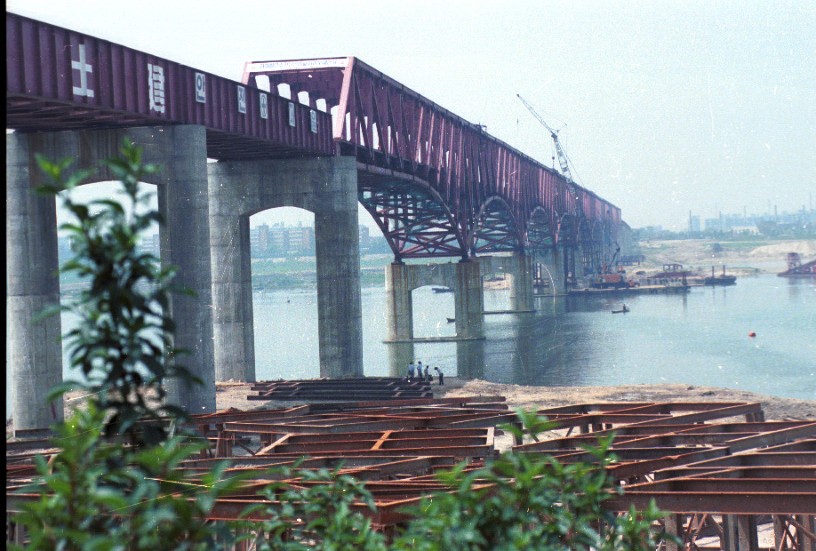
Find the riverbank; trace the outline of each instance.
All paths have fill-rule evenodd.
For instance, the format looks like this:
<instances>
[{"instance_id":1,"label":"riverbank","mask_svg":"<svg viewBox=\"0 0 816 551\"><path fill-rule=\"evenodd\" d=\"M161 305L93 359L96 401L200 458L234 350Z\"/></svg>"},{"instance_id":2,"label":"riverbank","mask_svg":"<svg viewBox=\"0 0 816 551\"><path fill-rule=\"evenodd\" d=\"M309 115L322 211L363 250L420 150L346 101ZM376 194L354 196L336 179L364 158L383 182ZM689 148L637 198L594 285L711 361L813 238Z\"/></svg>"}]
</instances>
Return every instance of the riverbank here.
<instances>
[{"instance_id":1,"label":"riverbank","mask_svg":"<svg viewBox=\"0 0 816 551\"><path fill-rule=\"evenodd\" d=\"M732 241L720 241L712 239L687 239L683 240L652 240L639 242L640 251L646 258L640 265L627 267L627 271L633 273L639 270L648 272L661 270L664 264L683 264L686 269L707 275L713 266L716 273L720 275L723 265L731 275L743 276L759 273L778 273L786 269L787 253L798 252L803 259L811 259L816 257L816 240L770 240L764 239Z\"/></svg>"},{"instance_id":2,"label":"riverbank","mask_svg":"<svg viewBox=\"0 0 816 551\"><path fill-rule=\"evenodd\" d=\"M760 402L768 420L816 420L816 401L782 398L733 389L675 384L605 386L574 386L540 387L493 383L481 380L468 380L456 377L446 377L444 386L439 386L435 380L432 388L435 397L482 396L502 395L511 408L541 408L584 403L611 402ZM217 383L217 406L219 410L234 408L243 410L292 406L293 402L260 402L248 400L247 396L252 394L249 383Z\"/></svg>"},{"instance_id":3,"label":"riverbank","mask_svg":"<svg viewBox=\"0 0 816 551\"><path fill-rule=\"evenodd\" d=\"M767 420L816 420L816 400L801 400L771 396L733 389L676 384L599 386L568 386L546 387L493 383L477 379L469 380L457 377L446 377L444 386L439 386L435 380L431 388L435 397L490 396L503 396L511 409L537 409L585 403L624 402L760 402ZM216 383L216 404L219 411L234 409L242 410L271 409L289 407L297 403L292 401L275 401L261 402L247 399L249 395L255 394L251 389L251 383L233 382ZM65 398L65 416L69 416L72 409L83 405L83 393L76 391L67 394ZM11 434L12 420L7 418L6 429L7 437Z\"/></svg>"}]
</instances>

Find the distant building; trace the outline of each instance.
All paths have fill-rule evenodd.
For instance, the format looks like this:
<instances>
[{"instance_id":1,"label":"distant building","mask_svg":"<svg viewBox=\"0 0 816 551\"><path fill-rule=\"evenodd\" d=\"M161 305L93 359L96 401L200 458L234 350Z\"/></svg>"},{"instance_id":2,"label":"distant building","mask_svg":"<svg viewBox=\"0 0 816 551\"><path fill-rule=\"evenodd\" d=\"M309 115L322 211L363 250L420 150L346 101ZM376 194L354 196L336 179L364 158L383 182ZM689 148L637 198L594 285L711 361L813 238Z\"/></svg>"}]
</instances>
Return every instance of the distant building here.
<instances>
[{"instance_id":1,"label":"distant building","mask_svg":"<svg viewBox=\"0 0 816 551\"><path fill-rule=\"evenodd\" d=\"M701 229L700 221L700 217L697 215L691 215L690 213L689 220L689 234L695 234L700 233Z\"/></svg>"}]
</instances>

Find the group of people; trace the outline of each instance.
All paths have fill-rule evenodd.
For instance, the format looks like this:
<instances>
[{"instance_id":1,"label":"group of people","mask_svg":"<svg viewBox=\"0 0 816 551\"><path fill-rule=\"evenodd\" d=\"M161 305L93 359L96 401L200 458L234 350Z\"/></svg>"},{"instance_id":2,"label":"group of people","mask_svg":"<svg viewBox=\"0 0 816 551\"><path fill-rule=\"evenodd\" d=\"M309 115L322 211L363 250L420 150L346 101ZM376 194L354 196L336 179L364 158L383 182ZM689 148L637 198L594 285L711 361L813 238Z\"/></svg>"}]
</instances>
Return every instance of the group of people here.
<instances>
[{"instance_id":1,"label":"group of people","mask_svg":"<svg viewBox=\"0 0 816 551\"><path fill-rule=\"evenodd\" d=\"M408 366L407 380L410 382L414 380L433 382L433 376L430 372L430 365L423 366L422 360L415 364L413 360ZM444 375L438 366L433 368L437 373L439 380L439 385L444 385Z\"/></svg>"}]
</instances>

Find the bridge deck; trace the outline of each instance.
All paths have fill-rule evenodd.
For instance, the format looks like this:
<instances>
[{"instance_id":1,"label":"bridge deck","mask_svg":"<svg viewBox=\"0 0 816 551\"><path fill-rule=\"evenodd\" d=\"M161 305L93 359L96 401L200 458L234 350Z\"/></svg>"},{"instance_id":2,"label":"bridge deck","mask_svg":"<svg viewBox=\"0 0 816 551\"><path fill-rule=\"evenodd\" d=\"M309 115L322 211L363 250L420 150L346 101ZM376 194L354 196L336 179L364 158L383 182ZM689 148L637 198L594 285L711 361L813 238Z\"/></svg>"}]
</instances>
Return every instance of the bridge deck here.
<instances>
[{"instance_id":1,"label":"bridge deck","mask_svg":"<svg viewBox=\"0 0 816 551\"><path fill-rule=\"evenodd\" d=\"M203 125L207 128L208 156L217 159L275 158L335 154L330 115L272 93L110 42L7 12L6 17L7 84L6 127L21 132L52 131L141 126L187 124Z\"/></svg>"}]
</instances>

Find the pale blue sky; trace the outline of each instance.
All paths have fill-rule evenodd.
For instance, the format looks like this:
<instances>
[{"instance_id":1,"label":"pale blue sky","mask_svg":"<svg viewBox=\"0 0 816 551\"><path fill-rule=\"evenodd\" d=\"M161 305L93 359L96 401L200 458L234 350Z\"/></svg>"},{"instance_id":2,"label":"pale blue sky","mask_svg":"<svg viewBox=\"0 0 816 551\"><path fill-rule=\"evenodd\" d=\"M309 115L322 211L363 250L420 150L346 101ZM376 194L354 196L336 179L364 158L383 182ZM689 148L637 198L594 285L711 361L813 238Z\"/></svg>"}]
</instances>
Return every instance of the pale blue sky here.
<instances>
[{"instance_id":1,"label":"pale blue sky","mask_svg":"<svg viewBox=\"0 0 816 551\"><path fill-rule=\"evenodd\" d=\"M816 1L510 1L506 2L454 1L373 2L315 0L304 3L235 0L231 2L43 0L9 0L7 10L100 37L239 81L245 61L354 55L462 117L486 125L489 133L549 165L553 148L548 134L515 97L520 92L553 127L562 128L561 138L580 183L622 208L624 219L633 227L655 225L684 230L690 209L705 218L723 213L785 211L816 206Z\"/></svg>"}]
</instances>

